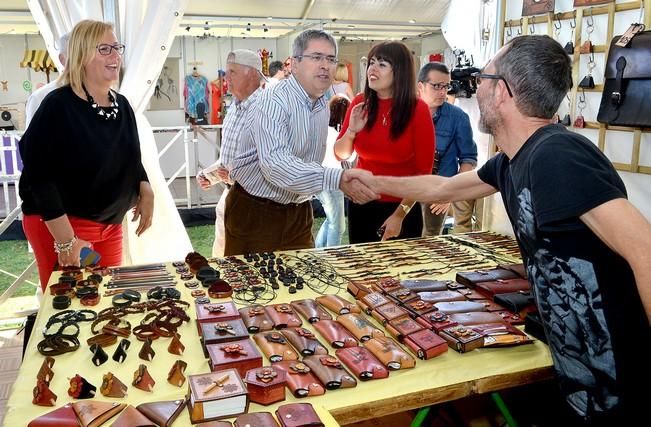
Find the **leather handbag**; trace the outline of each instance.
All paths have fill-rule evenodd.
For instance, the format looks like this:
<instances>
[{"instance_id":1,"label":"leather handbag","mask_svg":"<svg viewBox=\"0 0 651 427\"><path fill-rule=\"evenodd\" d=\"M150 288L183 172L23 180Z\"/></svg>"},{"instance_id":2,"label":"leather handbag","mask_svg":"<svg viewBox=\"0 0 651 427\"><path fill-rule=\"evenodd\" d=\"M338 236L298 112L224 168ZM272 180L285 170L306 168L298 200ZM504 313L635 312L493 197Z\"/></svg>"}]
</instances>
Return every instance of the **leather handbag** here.
<instances>
[{"instance_id":1,"label":"leather handbag","mask_svg":"<svg viewBox=\"0 0 651 427\"><path fill-rule=\"evenodd\" d=\"M27 427L79 427L80 423L71 404L66 404L66 405L40 416L29 423Z\"/></svg>"},{"instance_id":2,"label":"leather handbag","mask_svg":"<svg viewBox=\"0 0 651 427\"><path fill-rule=\"evenodd\" d=\"M315 396L324 394L326 390L325 388L307 365L298 361L283 361L274 363L274 367L283 370L286 374L287 386L294 396L298 398L310 396Z\"/></svg>"},{"instance_id":3,"label":"leather handbag","mask_svg":"<svg viewBox=\"0 0 651 427\"><path fill-rule=\"evenodd\" d=\"M359 345L357 341L339 322L332 320L322 320L315 323L314 326L315 330L334 348L342 348L355 346Z\"/></svg>"},{"instance_id":4,"label":"leather handbag","mask_svg":"<svg viewBox=\"0 0 651 427\"><path fill-rule=\"evenodd\" d=\"M277 331L269 331L265 332L260 332L252 337L262 352L271 362L299 360L299 355L289 343L283 334Z\"/></svg>"},{"instance_id":5,"label":"leather handbag","mask_svg":"<svg viewBox=\"0 0 651 427\"><path fill-rule=\"evenodd\" d=\"M309 403L292 403L284 405L278 407L276 411L276 416L282 427L324 427L324 425L312 407Z\"/></svg>"},{"instance_id":6,"label":"leather handbag","mask_svg":"<svg viewBox=\"0 0 651 427\"><path fill-rule=\"evenodd\" d=\"M361 309L355 304L337 295L325 295L316 298L316 302L338 315L352 313L360 313Z\"/></svg>"},{"instance_id":7,"label":"leather handbag","mask_svg":"<svg viewBox=\"0 0 651 427\"><path fill-rule=\"evenodd\" d=\"M238 310L249 333L256 333L273 329L273 323L266 312L264 306L258 304L242 308Z\"/></svg>"},{"instance_id":8,"label":"leather handbag","mask_svg":"<svg viewBox=\"0 0 651 427\"><path fill-rule=\"evenodd\" d=\"M98 427L122 411L127 405L125 404L113 403L91 400L76 401L72 405L74 411L81 422L82 427Z\"/></svg>"},{"instance_id":9,"label":"leather handbag","mask_svg":"<svg viewBox=\"0 0 651 427\"><path fill-rule=\"evenodd\" d=\"M364 315L352 313L351 314L341 315L337 317L337 321L341 324L357 339L362 342L367 341L373 337L384 336L384 333L380 330L376 328L368 321Z\"/></svg>"},{"instance_id":10,"label":"leather handbag","mask_svg":"<svg viewBox=\"0 0 651 427\"><path fill-rule=\"evenodd\" d=\"M492 300L497 294L509 293L521 291L529 291L531 288L529 280L520 278L518 279L500 280L477 283L476 290L482 293Z\"/></svg>"},{"instance_id":11,"label":"leather handbag","mask_svg":"<svg viewBox=\"0 0 651 427\"><path fill-rule=\"evenodd\" d=\"M496 268L496 269L462 272L458 272L456 275L456 281L459 283L469 287L474 287L478 282L514 279L521 277L516 273L510 270Z\"/></svg>"},{"instance_id":12,"label":"leather handbag","mask_svg":"<svg viewBox=\"0 0 651 427\"><path fill-rule=\"evenodd\" d=\"M254 412L256 413L241 414L236 418L234 423L234 427L278 427L278 424L272 415L268 412Z\"/></svg>"},{"instance_id":13,"label":"leather handbag","mask_svg":"<svg viewBox=\"0 0 651 427\"><path fill-rule=\"evenodd\" d=\"M380 336L382 337L373 338L364 343L364 346L382 363L390 370L408 369L415 367L416 362L415 359L399 346L394 340L389 337Z\"/></svg>"},{"instance_id":14,"label":"leather handbag","mask_svg":"<svg viewBox=\"0 0 651 427\"><path fill-rule=\"evenodd\" d=\"M112 427L158 427L153 422L131 405L128 405L124 411L120 414L116 420L112 425Z\"/></svg>"},{"instance_id":15,"label":"leather handbag","mask_svg":"<svg viewBox=\"0 0 651 427\"><path fill-rule=\"evenodd\" d=\"M325 310L318 305L315 300L311 299L303 299L301 300L297 300L290 303L293 308L303 317L309 321L307 322L313 323L317 322L321 320L332 320L332 316Z\"/></svg>"},{"instance_id":16,"label":"leather handbag","mask_svg":"<svg viewBox=\"0 0 651 427\"><path fill-rule=\"evenodd\" d=\"M302 322L290 304L283 303L281 304L275 304L265 307L267 314L274 324L274 329L283 329L289 327L301 327Z\"/></svg>"},{"instance_id":17,"label":"leather handbag","mask_svg":"<svg viewBox=\"0 0 651 427\"><path fill-rule=\"evenodd\" d=\"M624 48L615 44L622 36L617 36L611 41L605 71L605 78L604 87L597 119L602 124L637 127L651 127L651 80L651 31L644 31L636 34Z\"/></svg>"},{"instance_id":18,"label":"leather handbag","mask_svg":"<svg viewBox=\"0 0 651 427\"><path fill-rule=\"evenodd\" d=\"M296 328L288 328L283 330L282 333L285 337L300 354L304 356L315 355L324 355L328 354L328 350L319 342L311 331L305 328L300 327Z\"/></svg>"},{"instance_id":19,"label":"leather handbag","mask_svg":"<svg viewBox=\"0 0 651 427\"><path fill-rule=\"evenodd\" d=\"M337 357L356 377L363 381L385 378L389 376L389 371L386 366L375 357L367 348L357 346L338 349L335 351Z\"/></svg>"},{"instance_id":20,"label":"leather handbag","mask_svg":"<svg viewBox=\"0 0 651 427\"><path fill-rule=\"evenodd\" d=\"M140 404L136 408L159 427L170 427L182 411L186 404L186 399L177 399L177 400L146 403Z\"/></svg>"},{"instance_id":21,"label":"leather handbag","mask_svg":"<svg viewBox=\"0 0 651 427\"><path fill-rule=\"evenodd\" d=\"M333 390L341 388L351 388L356 386L357 382L353 376L345 369L343 365L336 357L328 355L316 355L312 356L306 356L303 361L312 371L326 388L328 390Z\"/></svg>"}]
</instances>

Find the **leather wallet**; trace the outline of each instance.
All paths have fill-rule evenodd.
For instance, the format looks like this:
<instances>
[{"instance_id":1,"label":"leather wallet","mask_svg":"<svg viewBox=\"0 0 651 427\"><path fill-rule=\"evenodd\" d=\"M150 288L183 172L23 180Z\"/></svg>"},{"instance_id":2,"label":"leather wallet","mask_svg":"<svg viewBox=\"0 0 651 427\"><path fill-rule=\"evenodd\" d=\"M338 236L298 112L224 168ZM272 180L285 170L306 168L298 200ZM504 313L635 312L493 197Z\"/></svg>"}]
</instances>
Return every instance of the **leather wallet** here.
<instances>
[{"instance_id":1,"label":"leather wallet","mask_svg":"<svg viewBox=\"0 0 651 427\"><path fill-rule=\"evenodd\" d=\"M432 303L419 298L410 301L404 304L404 306L408 311L412 317L416 318L416 317L425 315L431 312L436 311L436 309Z\"/></svg>"},{"instance_id":2,"label":"leather wallet","mask_svg":"<svg viewBox=\"0 0 651 427\"><path fill-rule=\"evenodd\" d=\"M234 427L278 427L278 424L272 415L268 412L254 412L256 413L241 414L236 418L234 423Z\"/></svg>"},{"instance_id":3,"label":"leather wallet","mask_svg":"<svg viewBox=\"0 0 651 427\"><path fill-rule=\"evenodd\" d=\"M495 302L503 306L508 310L514 313L519 313L523 311L531 312L535 310L535 301L531 291L520 291L518 292L504 293L495 295Z\"/></svg>"},{"instance_id":4,"label":"leather wallet","mask_svg":"<svg viewBox=\"0 0 651 427\"><path fill-rule=\"evenodd\" d=\"M343 365L336 357L328 355L315 355L313 356L306 356L303 361L319 379L322 384L324 384L327 390L333 390L341 388L351 388L356 386L357 382L353 376L345 369Z\"/></svg>"},{"instance_id":5,"label":"leather wallet","mask_svg":"<svg viewBox=\"0 0 651 427\"><path fill-rule=\"evenodd\" d=\"M469 287L473 287L478 283L488 281L515 279L520 277L518 274L513 272L514 271L498 268L494 269L464 272L458 272L456 275L456 280L457 282Z\"/></svg>"},{"instance_id":6,"label":"leather wallet","mask_svg":"<svg viewBox=\"0 0 651 427\"><path fill-rule=\"evenodd\" d=\"M388 293L388 297L392 300L400 304L408 302L418 298L418 295L413 291L409 289L405 288L402 288L395 290Z\"/></svg>"},{"instance_id":7,"label":"leather wallet","mask_svg":"<svg viewBox=\"0 0 651 427\"><path fill-rule=\"evenodd\" d=\"M296 361L282 361L280 362L274 363L274 367L281 369L286 373L287 386L295 397L299 398L304 397L321 395L325 393L325 389L316 376L312 373L310 368L302 362Z\"/></svg>"},{"instance_id":8,"label":"leather wallet","mask_svg":"<svg viewBox=\"0 0 651 427\"><path fill-rule=\"evenodd\" d=\"M348 281L347 290L351 295L357 299L359 299L368 294L374 292L371 281L357 280Z\"/></svg>"},{"instance_id":9,"label":"leather wallet","mask_svg":"<svg viewBox=\"0 0 651 427\"><path fill-rule=\"evenodd\" d=\"M504 323L502 317L495 313L491 312L471 312L467 313L460 313L450 314L449 320L458 324L467 326L479 324L496 323L500 324Z\"/></svg>"},{"instance_id":10,"label":"leather wallet","mask_svg":"<svg viewBox=\"0 0 651 427\"><path fill-rule=\"evenodd\" d=\"M281 304L275 304L265 307L267 314L274 324L274 329L283 329L289 327L301 327L302 322L293 309L290 304L283 303Z\"/></svg>"},{"instance_id":11,"label":"leather wallet","mask_svg":"<svg viewBox=\"0 0 651 427\"><path fill-rule=\"evenodd\" d=\"M177 400L146 403L140 404L136 408L159 427L170 427L186 405L186 399L178 399Z\"/></svg>"},{"instance_id":12,"label":"leather wallet","mask_svg":"<svg viewBox=\"0 0 651 427\"><path fill-rule=\"evenodd\" d=\"M393 302L391 302L375 308L371 313L372 317L376 319L380 323L385 326L389 322L401 318L408 317L409 313L403 308L399 306Z\"/></svg>"},{"instance_id":13,"label":"leather wallet","mask_svg":"<svg viewBox=\"0 0 651 427\"><path fill-rule=\"evenodd\" d=\"M337 321L341 324L357 339L362 342L367 341L373 337L384 336L384 333L380 330L374 327L362 314L351 313L349 314L337 316Z\"/></svg>"},{"instance_id":14,"label":"leather wallet","mask_svg":"<svg viewBox=\"0 0 651 427\"><path fill-rule=\"evenodd\" d=\"M401 284L399 280L395 278L391 277L385 277L378 279L372 284L372 288L377 292L383 293L387 293L397 289L401 288Z\"/></svg>"},{"instance_id":15,"label":"leather wallet","mask_svg":"<svg viewBox=\"0 0 651 427\"><path fill-rule=\"evenodd\" d=\"M422 300L434 304L438 302L461 301L465 301L465 297L457 291L448 290L447 289L440 291L436 291L418 292L418 294Z\"/></svg>"},{"instance_id":16,"label":"leather wallet","mask_svg":"<svg viewBox=\"0 0 651 427\"><path fill-rule=\"evenodd\" d=\"M78 427L81 425L72 407L72 404L66 404L66 405L40 416L33 420L28 425L28 427Z\"/></svg>"},{"instance_id":17,"label":"leather wallet","mask_svg":"<svg viewBox=\"0 0 651 427\"><path fill-rule=\"evenodd\" d=\"M334 348L340 348L356 346L359 345L357 341L339 322L332 320L321 320L313 325L316 331Z\"/></svg>"},{"instance_id":18,"label":"leather wallet","mask_svg":"<svg viewBox=\"0 0 651 427\"><path fill-rule=\"evenodd\" d=\"M303 299L301 300L297 300L290 303L294 310L304 317L308 322L313 323L317 322L321 320L332 320L332 316L325 310L318 305L315 300L311 299Z\"/></svg>"},{"instance_id":19,"label":"leather wallet","mask_svg":"<svg viewBox=\"0 0 651 427\"><path fill-rule=\"evenodd\" d=\"M386 326L387 331L394 337L400 341L406 336L424 329L423 325L414 320L409 317L403 317L389 322Z\"/></svg>"},{"instance_id":20,"label":"leather wallet","mask_svg":"<svg viewBox=\"0 0 651 427\"><path fill-rule=\"evenodd\" d=\"M209 421L208 422L200 423L193 426L195 427L232 427L232 424L228 421Z\"/></svg>"},{"instance_id":21,"label":"leather wallet","mask_svg":"<svg viewBox=\"0 0 651 427\"><path fill-rule=\"evenodd\" d=\"M418 358L425 360L435 357L447 351L448 346L446 341L430 330L424 329L409 335L404 338L404 343L416 354Z\"/></svg>"},{"instance_id":22,"label":"leather wallet","mask_svg":"<svg viewBox=\"0 0 651 427\"><path fill-rule=\"evenodd\" d=\"M401 283L402 287L409 289L415 292L431 292L444 291L448 290L448 284L451 281L446 281L427 279L408 279L406 280L402 280Z\"/></svg>"},{"instance_id":23,"label":"leather wallet","mask_svg":"<svg viewBox=\"0 0 651 427\"><path fill-rule=\"evenodd\" d=\"M316 338L312 332L305 328L299 327L297 328L289 328L282 330L282 333L285 337L300 354L304 356L315 355L328 355L328 350Z\"/></svg>"},{"instance_id":24,"label":"leather wallet","mask_svg":"<svg viewBox=\"0 0 651 427\"><path fill-rule=\"evenodd\" d=\"M474 302L482 304L484 306L484 310L490 312L496 312L505 311L505 308L499 304L491 300L487 299L482 299L484 300L476 300L472 302Z\"/></svg>"},{"instance_id":25,"label":"leather wallet","mask_svg":"<svg viewBox=\"0 0 651 427\"><path fill-rule=\"evenodd\" d=\"M299 360L299 355L292 347L287 340L284 335L277 331L268 331L255 334L253 339L266 357L272 362Z\"/></svg>"},{"instance_id":26,"label":"leather wallet","mask_svg":"<svg viewBox=\"0 0 651 427\"><path fill-rule=\"evenodd\" d=\"M443 329L449 327L457 325L449 319L449 315L440 311L435 311L423 316L421 316L416 319L417 322L423 326L428 329L432 329L434 332L439 333Z\"/></svg>"},{"instance_id":27,"label":"leather wallet","mask_svg":"<svg viewBox=\"0 0 651 427\"><path fill-rule=\"evenodd\" d=\"M282 427L324 427L324 425L314 410L311 404L307 403L293 403L284 405L278 407L276 411L276 416Z\"/></svg>"},{"instance_id":28,"label":"leather wallet","mask_svg":"<svg viewBox=\"0 0 651 427\"><path fill-rule=\"evenodd\" d=\"M317 303L321 304L324 307L338 315L352 313L360 313L361 311L359 307L353 303L337 295L325 295L316 298Z\"/></svg>"},{"instance_id":29,"label":"leather wallet","mask_svg":"<svg viewBox=\"0 0 651 427\"><path fill-rule=\"evenodd\" d=\"M446 328L439 332L439 336L448 342L448 346L461 353L468 352L474 349L482 347L484 343L484 336L471 328L463 325L451 326L453 327Z\"/></svg>"},{"instance_id":30,"label":"leather wallet","mask_svg":"<svg viewBox=\"0 0 651 427\"><path fill-rule=\"evenodd\" d=\"M486 299L486 295L485 294L478 291L479 287L482 284L479 284L475 289L465 288L457 289L456 292L457 292L461 295L467 300L472 300L470 301Z\"/></svg>"},{"instance_id":31,"label":"leather wallet","mask_svg":"<svg viewBox=\"0 0 651 427\"><path fill-rule=\"evenodd\" d=\"M415 359L404 350L391 338L382 336L370 339L364 345L374 356L390 370L395 370L413 368L416 363Z\"/></svg>"},{"instance_id":32,"label":"leather wallet","mask_svg":"<svg viewBox=\"0 0 651 427\"><path fill-rule=\"evenodd\" d=\"M76 401L72 405L74 411L81 422L82 427L98 427L122 411L127 405L125 404L113 403L91 400Z\"/></svg>"},{"instance_id":33,"label":"leather wallet","mask_svg":"<svg viewBox=\"0 0 651 427\"><path fill-rule=\"evenodd\" d=\"M521 277L527 279L528 275L525 267L523 263L514 263L512 264L501 264L497 266L499 268L512 271L517 274Z\"/></svg>"},{"instance_id":34,"label":"leather wallet","mask_svg":"<svg viewBox=\"0 0 651 427\"><path fill-rule=\"evenodd\" d=\"M157 427L157 425L155 424L144 415L131 405L128 405L125 410L121 413L111 427Z\"/></svg>"},{"instance_id":35,"label":"leather wallet","mask_svg":"<svg viewBox=\"0 0 651 427\"><path fill-rule=\"evenodd\" d=\"M511 325L506 323L498 324L481 324L472 326L472 329L484 335L483 347L498 347L519 345L533 343L533 340L530 338L523 332Z\"/></svg>"},{"instance_id":36,"label":"leather wallet","mask_svg":"<svg viewBox=\"0 0 651 427\"><path fill-rule=\"evenodd\" d=\"M255 333L273 329L273 323L267 314L264 305L256 304L238 310L249 333Z\"/></svg>"},{"instance_id":37,"label":"leather wallet","mask_svg":"<svg viewBox=\"0 0 651 427\"><path fill-rule=\"evenodd\" d=\"M481 282L476 285L476 289L491 299L493 299L495 295L499 294L516 292L521 291L530 291L531 287L527 279L517 278L519 279L502 280Z\"/></svg>"},{"instance_id":38,"label":"leather wallet","mask_svg":"<svg viewBox=\"0 0 651 427\"><path fill-rule=\"evenodd\" d=\"M379 292L374 292L366 295L362 298L357 300L357 302L360 307L365 313L370 314L376 308L387 303L391 302L385 295Z\"/></svg>"},{"instance_id":39,"label":"leather wallet","mask_svg":"<svg viewBox=\"0 0 651 427\"><path fill-rule=\"evenodd\" d=\"M480 302L470 301L454 301L450 302L440 302L433 305L440 311L447 314L462 313L477 311L487 311L485 305Z\"/></svg>"},{"instance_id":40,"label":"leather wallet","mask_svg":"<svg viewBox=\"0 0 651 427\"><path fill-rule=\"evenodd\" d=\"M355 376L363 381L385 378L389 376L389 371L384 364L377 359L367 348L357 346L337 349L335 353L341 362L346 365Z\"/></svg>"}]
</instances>

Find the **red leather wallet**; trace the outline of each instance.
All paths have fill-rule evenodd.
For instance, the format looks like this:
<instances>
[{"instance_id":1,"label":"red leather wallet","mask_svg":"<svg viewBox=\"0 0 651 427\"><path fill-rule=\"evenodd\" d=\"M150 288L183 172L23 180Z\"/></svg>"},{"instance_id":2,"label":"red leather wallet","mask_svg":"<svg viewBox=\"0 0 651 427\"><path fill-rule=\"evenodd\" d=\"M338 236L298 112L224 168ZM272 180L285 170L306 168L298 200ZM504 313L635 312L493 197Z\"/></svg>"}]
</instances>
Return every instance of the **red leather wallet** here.
<instances>
[{"instance_id":1,"label":"red leather wallet","mask_svg":"<svg viewBox=\"0 0 651 427\"><path fill-rule=\"evenodd\" d=\"M426 360L437 356L446 352L448 347L446 341L430 330L424 329L409 335L404 338L404 342L414 353L418 358Z\"/></svg>"},{"instance_id":2,"label":"red leather wallet","mask_svg":"<svg viewBox=\"0 0 651 427\"><path fill-rule=\"evenodd\" d=\"M348 367L353 374L363 381L385 378L389 376L389 371L367 348L357 346L338 349L335 353L339 360Z\"/></svg>"},{"instance_id":3,"label":"red leather wallet","mask_svg":"<svg viewBox=\"0 0 651 427\"><path fill-rule=\"evenodd\" d=\"M40 416L33 420L28 425L28 427L79 427L80 423L73 409L71 404L66 404L66 405Z\"/></svg>"}]
</instances>

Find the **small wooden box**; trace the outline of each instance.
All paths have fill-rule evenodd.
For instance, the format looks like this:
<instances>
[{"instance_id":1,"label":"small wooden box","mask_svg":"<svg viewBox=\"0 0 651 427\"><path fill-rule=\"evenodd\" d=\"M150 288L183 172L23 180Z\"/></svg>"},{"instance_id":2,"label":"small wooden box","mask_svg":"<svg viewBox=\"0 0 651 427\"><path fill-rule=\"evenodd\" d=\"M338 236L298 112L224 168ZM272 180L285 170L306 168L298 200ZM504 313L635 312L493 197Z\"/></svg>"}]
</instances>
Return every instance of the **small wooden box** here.
<instances>
[{"instance_id":1,"label":"small wooden box","mask_svg":"<svg viewBox=\"0 0 651 427\"><path fill-rule=\"evenodd\" d=\"M249 370L246 374L244 381L247 385L250 400L261 405L269 405L273 403L285 400L286 372L271 366Z\"/></svg>"},{"instance_id":2,"label":"small wooden box","mask_svg":"<svg viewBox=\"0 0 651 427\"><path fill-rule=\"evenodd\" d=\"M221 371L189 376L188 385L187 403L190 419L193 424L219 419L232 417L247 412L249 403L247 390L238 372L234 369L227 369Z\"/></svg>"},{"instance_id":3,"label":"small wooden box","mask_svg":"<svg viewBox=\"0 0 651 427\"><path fill-rule=\"evenodd\" d=\"M256 347L251 340L248 338L242 340L234 341L218 344L207 345L206 347L209 357L209 364L212 371L225 370L223 369L233 368L237 370L242 378L244 378L248 370L262 367L262 357Z\"/></svg>"},{"instance_id":4,"label":"small wooden box","mask_svg":"<svg viewBox=\"0 0 651 427\"><path fill-rule=\"evenodd\" d=\"M197 325L199 334L201 334L201 329L200 325L203 323L212 323L238 319L242 318L235 305L231 300L226 302L204 304L195 304L195 308L197 319Z\"/></svg>"}]
</instances>

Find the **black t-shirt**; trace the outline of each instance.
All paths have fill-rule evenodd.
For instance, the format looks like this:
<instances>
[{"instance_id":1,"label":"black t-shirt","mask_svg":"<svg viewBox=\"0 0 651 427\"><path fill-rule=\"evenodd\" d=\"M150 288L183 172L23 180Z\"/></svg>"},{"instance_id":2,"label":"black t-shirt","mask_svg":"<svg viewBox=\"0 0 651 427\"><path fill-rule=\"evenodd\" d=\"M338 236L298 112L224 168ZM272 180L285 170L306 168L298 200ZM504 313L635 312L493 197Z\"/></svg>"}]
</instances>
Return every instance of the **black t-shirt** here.
<instances>
[{"instance_id":1,"label":"black t-shirt","mask_svg":"<svg viewBox=\"0 0 651 427\"><path fill-rule=\"evenodd\" d=\"M527 267L537 304L545 326L554 363L562 389L568 402L581 415L592 416L632 409L632 389L636 383L649 384L642 379L649 378L649 345L651 338L649 324L637 290L632 270L626 261L608 247L580 220L580 216L610 200L626 197L625 186L607 158L587 139L558 125L548 125L536 131L510 161L503 152L489 160L478 172L480 178L500 191Z\"/></svg>"},{"instance_id":2,"label":"black t-shirt","mask_svg":"<svg viewBox=\"0 0 651 427\"><path fill-rule=\"evenodd\" d=\"M147 176L142 165L135 116L126 98L115 93L119 108L118 120L106 120L98 116L87 101L76 96L69 85L55 90L45 98L19 143L23 166L19 187L23 214L40 214L44 220L51 220L65 214L108 224L120 224L128 209L134 206L137 200L140 181L147 181Z\"/></svg>"}]
</instances>

